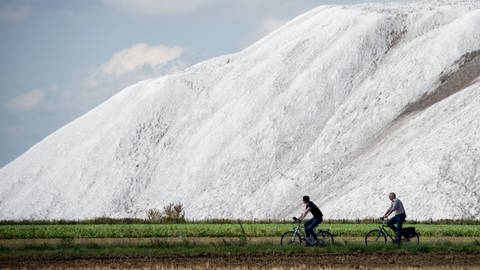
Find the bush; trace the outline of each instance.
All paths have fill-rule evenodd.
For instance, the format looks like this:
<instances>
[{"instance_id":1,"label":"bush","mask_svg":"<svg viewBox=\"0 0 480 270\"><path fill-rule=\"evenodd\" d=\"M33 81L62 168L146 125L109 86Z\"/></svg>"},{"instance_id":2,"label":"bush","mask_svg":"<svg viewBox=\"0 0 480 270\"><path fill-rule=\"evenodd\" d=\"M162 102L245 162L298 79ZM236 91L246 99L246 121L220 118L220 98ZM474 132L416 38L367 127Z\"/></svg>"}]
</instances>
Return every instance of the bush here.
<instances>
[{"instance_id":1,"label":"bush","mask_svg":"<svg viewBox=\"0 0 480 270\"><path fill-rule=\"evenodd\" d=\"M150 221L156 222L161 221L162 217L162 215L161 211L155 208L154 208L147 210L147 219Z\"/></svg>"},{"instance_id":2,"label":"bush","mask_svg":"<svg viewBox=\"0 0 480 270\"><path fill-rule=\"evenodd\" d=\"M186 222L185 217L185 213L184 209L183 204L179 203L175 204L171 203L165 206L164 207L163 212L158 209L154 208L148 210L147 213L147 219L152 222L171 223L184 223Z\"/></svg>"},{"instance_id":3,"label":"bush","mask_svg":"<svg viewBox=\"0 0 480 270\"><path fill-rule=\"evenodd\" d=\"M182 204L180 203L175 204L171 203L164 207L164 212L163 217L164 221L170 222L181 223L185 223L185 217L184 208Z\"/></svg>"}]
</instances>

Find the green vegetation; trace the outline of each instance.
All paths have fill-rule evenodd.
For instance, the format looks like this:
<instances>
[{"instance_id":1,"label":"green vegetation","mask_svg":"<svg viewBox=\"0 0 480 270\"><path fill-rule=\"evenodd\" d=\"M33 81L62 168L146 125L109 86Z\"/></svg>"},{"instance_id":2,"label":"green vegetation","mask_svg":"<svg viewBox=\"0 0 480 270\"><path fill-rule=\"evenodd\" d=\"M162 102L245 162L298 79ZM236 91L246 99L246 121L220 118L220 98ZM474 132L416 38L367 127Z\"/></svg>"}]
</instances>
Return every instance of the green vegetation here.
<instances>
[{"instance_id":1,"label":"green vegetation","mask_svg":"<svg viewBox=\"0 0 480 270\"><path fill-rule=\"evenodd\" d=\"M99 256L103 257L126 256L148 256L172 254L204 255L209 254L248 254L277 253L281 254L310 253L327 253L362 252L366 253L371 252L438 252L447 251L451 252L462 251L480 251L480 244L477 240L467 243L454 243L446 242L422 244L418 246L407 246L399 248L395 245L390 244L383 246L366 246L359 242L350 242L339 243L332 246L322 247L307 247L303 246L283 247L269 243L253 243L240 240L225 241L216 243L200 243L189 241L175 242L175 243L161 240L153 241L149 244L145 244L136 246L122 247L77 246L72 246L68 244L58 247L3 248L0 248L0 258L43 256L60 256L64 257Z\"/></svg>"},{"instance_id":2,"label":"green vegetation","mask_svg":"<svg viewBox=\"0 0 480 270\"><path fill-rule=\"evenodd\" d=\"M288 230L289 226L284 224L244 224L243 227L238 224L129 224L114 224L112 225L98 224L87 225L81 224L75 225L4 225L0 226L0 239L24 239L47 238L119 238L126 237L130 238L151 237L239 237L245 234L249 237L280 236L282 232Z\"/></svg>"},{"instance_id":3,"label":"green vegetation","mask_svg":"<svg viewBox=\"0 0 480 270\"><path fill-rule=\"evenodd\" d=\"M291 229L291 225L283 223L271 224L241 224L235 224L75 224L53 225L0 225L0 239L40 239L63 238L136 238L165 237L279 237L284 232ZM425 224L405 224L406 227L414 226L420 234L420 236L444 236L467 237L480 237L480 225L461 225L451 224L447 225ZM378 227L378 224L322 224L318 227L324 229L328 228L335 236L358 237L364 236L367 232Z\"/></svg>"},{"instance_id":4,"label":"green vegetation","mask_svg":"<svg viewBox=\"0 0 480 270\"><path fill-rule=\"evenodd\" d=\"M111 257L118 256L149 256L175 254L201 255L210 254L238 254L287 253L285 254L327 252L331 253L354 252L398 252L398 247L392 244L367 246L356 237L362 238L370 230L378 228L379 224L349 223L345 222L320 224L319 229L329 229L338 239L333 246L321 247L281 247L278 242L281 235L286 231L291 229L291 224L286 222L266 223L232 221L221 224L215 222L207 223L156 224L144 223L99 224L95 223L33 224L8 224L0 225L0 258L7 258L39 256L57 256L66 257L99 256ZM428 241L422 242L422 237L418 246L404 246L400 247L400 252L414 252L471 251L480 252L480 243L478 239L466 237L480 237L480 224L416 224L408 223L404 226L415 226L421 237L426 236L439 237L438 241ZM463 241L449 242L441 237L465 237Z\"/></svg>"}]
</instances>

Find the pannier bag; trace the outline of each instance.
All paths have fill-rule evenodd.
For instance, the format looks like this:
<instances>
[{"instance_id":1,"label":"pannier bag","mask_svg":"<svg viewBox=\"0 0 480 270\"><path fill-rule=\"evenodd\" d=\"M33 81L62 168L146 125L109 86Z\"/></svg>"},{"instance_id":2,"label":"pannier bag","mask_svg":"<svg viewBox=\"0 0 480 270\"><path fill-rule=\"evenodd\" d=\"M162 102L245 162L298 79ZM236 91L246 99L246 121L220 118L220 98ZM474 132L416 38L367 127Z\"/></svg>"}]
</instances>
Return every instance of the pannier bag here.
<instances>
[{"instance_id":1,"label":"pannier bag","mask_svg":"<svg viewBox=\"0 0 480 270\"><path fill-rule=\"evenodd\" d=\"M410 238L415 236L416 234L415 227L405 227L404 229L403 227L402 233L405 238Z\"/></svg>"}]
</instances>

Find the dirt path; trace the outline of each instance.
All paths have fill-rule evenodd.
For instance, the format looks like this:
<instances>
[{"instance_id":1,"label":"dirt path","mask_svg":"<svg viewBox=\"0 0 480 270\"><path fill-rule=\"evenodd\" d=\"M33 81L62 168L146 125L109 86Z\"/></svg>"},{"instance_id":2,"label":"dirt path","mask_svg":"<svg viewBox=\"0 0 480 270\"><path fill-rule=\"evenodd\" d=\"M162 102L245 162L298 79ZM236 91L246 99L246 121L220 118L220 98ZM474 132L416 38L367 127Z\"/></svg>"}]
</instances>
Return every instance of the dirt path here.
<instances>
[{"instance_id":1,"label":"dirt path","mask_svg":"<svg viewBox=\"0 0 480 270\"><path fill-rule=\"evenodd\" d=\"M397 252L385 253L355 253L319 254L296 254L292 255L276 254L253 254L231 255L198 255L194 256L184 255L175 255L148 257L130 257L126 256L97 258L79 258L57 257L11 259L0 261L0 268L5 269L125 269L258 269L480 269L480 252L466 252L414 253Z\"/></svg>"}]
</instances>

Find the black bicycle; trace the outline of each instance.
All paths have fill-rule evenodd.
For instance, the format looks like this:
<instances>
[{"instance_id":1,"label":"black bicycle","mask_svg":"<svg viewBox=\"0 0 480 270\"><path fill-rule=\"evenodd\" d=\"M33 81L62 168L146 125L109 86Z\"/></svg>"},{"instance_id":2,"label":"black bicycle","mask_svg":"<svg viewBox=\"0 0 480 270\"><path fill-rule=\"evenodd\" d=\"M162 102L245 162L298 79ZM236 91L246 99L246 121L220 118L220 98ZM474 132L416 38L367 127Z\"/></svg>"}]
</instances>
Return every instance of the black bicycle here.
<instances>
[{"instance_id":1,"label":"black bicycle","mask_svg":"<svg viewBox=\"0 0 480 270\"><path fill-rule=\"evenodd\" d=\"M302 228L301 223L302 221L295 217L294 216L292 230L284 233L281 238L281 246L301 245L318 246L329 245L333 245L334 241L334 237L328 229L324 230L320 229L317 230L317 234L318 242L316 243L312 236L307 237L306 234Z\"/></svg>"},{"instance_id":2,"label":"black bicycle","mask_svg":"<svg viewBox=\"0 0 480 270\"><path fill-rule=\"evenodd\" d=\"M383 245L387 244L387 235L394 244L396 235L388 232L392 230L387 230L386 219L381 218L382 222L378 229L372 230L366 234L365 239L365 245L369 246L372 245ZM419 245L419 233L415 231L415 227L403 227L400 242L403 245Z\"/></svg>"}]
</instances>

